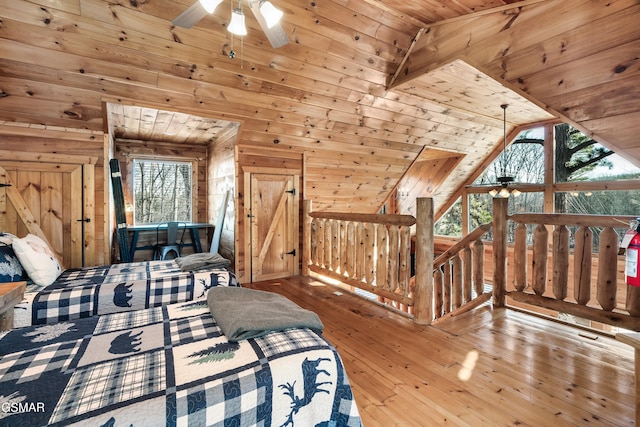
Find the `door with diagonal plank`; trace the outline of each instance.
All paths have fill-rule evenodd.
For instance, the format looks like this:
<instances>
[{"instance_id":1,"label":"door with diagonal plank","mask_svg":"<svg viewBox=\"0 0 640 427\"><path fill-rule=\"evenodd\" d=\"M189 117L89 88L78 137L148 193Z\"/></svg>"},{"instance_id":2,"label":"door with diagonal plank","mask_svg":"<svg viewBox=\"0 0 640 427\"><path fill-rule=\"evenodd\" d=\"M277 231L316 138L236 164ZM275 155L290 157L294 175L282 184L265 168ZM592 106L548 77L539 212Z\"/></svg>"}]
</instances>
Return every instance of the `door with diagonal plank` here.
<instances>
[{"instance_id":1,"label":"door with diagonal plank","mask_svg":"<svg viewBox=\"0 0 640 427\"><path fill-rule=\"evenodd\" d=\"M256 281L293 276L299 269L298 265L299 253L299 206L297 189L299 177L294 175L259 174L255 173L251 175L251 209L250 213L251 231L251 275L252 281Z\"/></svg>"},{"instance_id":2,"label":"door with diagonal plank","mask_svg":"<svg viewBox=\"0 0 640 427\"><path fill-rule=\"evenodd\" d=\"M94 265L95 261L94 243L95 235L93 202L92 194L83 191L85 187L91 188L95 185L93 179L94 165L71 164L48 162L44 160L37 162L10 160L4 156L0 161L0 213L0 224L3 231L7 231L21 237L29 233L37 235L47 242L64 268L71 268Z\"/></svg>"}]
</instances>

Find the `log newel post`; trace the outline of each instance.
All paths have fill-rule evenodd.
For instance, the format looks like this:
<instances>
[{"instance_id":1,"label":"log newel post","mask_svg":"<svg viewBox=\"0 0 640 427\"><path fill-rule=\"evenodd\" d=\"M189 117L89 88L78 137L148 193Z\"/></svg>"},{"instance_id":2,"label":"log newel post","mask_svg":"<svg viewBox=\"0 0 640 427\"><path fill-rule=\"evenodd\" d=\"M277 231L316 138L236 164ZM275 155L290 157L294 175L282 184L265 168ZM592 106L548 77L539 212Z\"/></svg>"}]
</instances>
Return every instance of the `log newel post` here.
<instances>
[{"instance_id":1,"label":"log newel post","mask_svg":"<svg viewBox=\"0 0 640 427\"><path fill-rule=\"evenodd\" d=\"M416 201L416 242L415 253L416 273L415 280L414 321L419 324L431 324L433 317L433 311L432 307L433 297L433 287L434 233L433 198L418 198Z\"/></svg>"},{"instance_id":2,"label":"log newel post","mask_svg":"<svg viewBox=\"0 0 640 427\"><path fill-rule=\"evenodd\" d=\"M311 256L311 225L312 219L310 215L312 207L312 200L304 200L303 203L303 236L302 265L302 276L309 276L309 267Z\"/></svg>"},{"instance_id":3,"label":"log newel post","mask_svg":"<svg viewBox=\"0 0 640 427\"><path fill-rule=\"evenodd\" d=\"M493 302L496 307L505 307L505 300L507 280L507 258L508 254L507 249L507 237L508 203L508 199L498 198L493 198L493 248L494 246L493 257L494 266L493 275Z\"/></svg>"}]
</instances>

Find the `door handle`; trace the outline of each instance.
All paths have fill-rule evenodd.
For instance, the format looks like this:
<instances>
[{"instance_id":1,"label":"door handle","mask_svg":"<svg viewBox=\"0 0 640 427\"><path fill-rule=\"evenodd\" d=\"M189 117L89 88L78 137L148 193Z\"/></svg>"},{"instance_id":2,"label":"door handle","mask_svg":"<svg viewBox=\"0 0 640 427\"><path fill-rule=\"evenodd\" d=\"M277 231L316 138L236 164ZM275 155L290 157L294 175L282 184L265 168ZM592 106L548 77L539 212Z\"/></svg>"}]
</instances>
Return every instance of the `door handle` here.
<instances>
[{"instance_id":1,"label":"door handle","mask_svg":"<svg viewBox=\"0 0 640 427\"><path fill-rule=\"evenodd\" d=\"M87 219L78 219L77 222L84 222L88 223L92 221L91 220L90 218L85 218Z\"/></svg>"},{"instance_id":2,"label":"door handle","mask_svg":"<svg viewBox=\"0 0 640 427\"><path fill-rule=\"evenodd\" d=\"M287 255L297 256L296 255L296 250L295 247L292 251L284 253Z\"/></svg>"}]
</instances>

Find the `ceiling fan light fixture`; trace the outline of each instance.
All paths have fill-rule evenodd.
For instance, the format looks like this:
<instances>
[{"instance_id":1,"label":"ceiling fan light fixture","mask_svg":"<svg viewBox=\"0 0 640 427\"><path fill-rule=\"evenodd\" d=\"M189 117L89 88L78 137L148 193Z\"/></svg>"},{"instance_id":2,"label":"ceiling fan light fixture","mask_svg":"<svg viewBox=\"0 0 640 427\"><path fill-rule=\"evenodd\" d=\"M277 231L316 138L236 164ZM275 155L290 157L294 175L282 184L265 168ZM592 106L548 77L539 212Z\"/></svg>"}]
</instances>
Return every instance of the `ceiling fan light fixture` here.
<instances>
[{"instance_id":1,"label":"ceiling fan light fixture","mask_svg":"<svg viewBox=\"0 0 640 427\"><path fill-rule=\"evenodd\" d=\"M260 12L264 18L268 28L271 28L277 24L283 16L283 12L275 7L270 1L266 0L267 1L261 1L259 8Z\"/></svg>"},{"instance_id":2,"label":"ceiling fan light fixture","mask_svg":"<svg viewBox=\"0 0 640 427\"><path fill-rule=\"evenodd\" d=\"M488 193L495 198L509 198L510 196L517 197L522 193L517 189L509 190L509 184L513 182L514 178L510 176L501 176L496 179L499 184L500 184L500 188L496 189L496 188L491 189Z\"/></svg>"},{"instance_id":3,"label":"ceiling fan light fixture","mask_svg":"<svg viewBox=\"0 0 640 427\"><path fill-rule=\"evenodd\" d=\"M247 35L247 31L245 23L245 15L241 9L234 9L232 12L231 19L230 23L227 30L233 34L240 36L244 36Z\"/></svg>"},{"instance_id":4,"label":"ceiling fan light fixture","mask_svg":"<svg viewBox=\"0 0 640 427\"><path fill-rule=\"evenodd\" d=\"M249 7L254 15L258 24L266 36L269 42L273 48L279 48L288 44L290 41L285 31L280 23L283 12L274 7L270 1L266 0L230 0L231 19L226 29L231 33L242 37L246 35L248 31L246 26L243 8L243 4ZM191 0L195 2L170 22L173 26L185 28L191 28L207 16L215 12L217 6L221 4L224 0ZM230 50L230 56L234 55L233 49Z\"/></svg>"},{"instance_id":5,"label":"ceiling fan light fixture","mask_svg":"<svg viewBox=\"0 0 640 427\"><path fill-rule=\"evenodd\" d=\"M223 0L199 0L199 1L201 5L209 14L213 14L218 5L221 4Z\"/></svg>"},{"instance_id":6,"label":"ceiling fan light fixture","mask_svg":"<svg viewBox=\"0 0 640 427\"><path fill-rule=\"evenodd\" d=\"M493 189L488 192L492 197L503 198L508 198L511 194L515 197L519 196L522 193L516 189L509 191L509 184L513 182L515 178L511 176L507 176L506 157L506 142L507 138L506 127L506 110L509 104L503 104L500 106L503 110L503 144L502 161L503 159L502 168L503 175L496 178L497 182L501 185L501 190Z\"/></svg>"},{"instance_id":7,"label":"ceiling fan light fixture","mask_svg":"<svg viewBox=\"0 0 640 427\"><path fill-rule=\"evenodd\" d=\"M497 182L501 184L501 186L505 187L507 186L514 181L514 178L510 176L508 176L504 175L506 176L501 176L496 178Z\"/></svg>"}]
</instances>

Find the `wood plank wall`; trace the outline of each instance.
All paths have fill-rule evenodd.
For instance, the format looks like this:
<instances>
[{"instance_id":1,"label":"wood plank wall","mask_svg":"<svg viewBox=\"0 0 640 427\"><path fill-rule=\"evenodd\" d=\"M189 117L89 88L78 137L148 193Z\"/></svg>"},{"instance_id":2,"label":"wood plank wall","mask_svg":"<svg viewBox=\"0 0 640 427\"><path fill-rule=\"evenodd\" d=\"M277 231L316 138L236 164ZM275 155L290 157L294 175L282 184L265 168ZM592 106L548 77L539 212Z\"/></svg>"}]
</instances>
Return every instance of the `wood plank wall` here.
<instances>
[{"instance_id":1,"label":"wood plank wall","mask_svg":"<svg viewBox=\"0 0 640 427\"><path fill-rule=\"evenodd\" d=\"M433 196L451 172L462 160L464 156L458 153L454 153L425 147L415 161L408 169L400 180L397 187L398 201L398 210L391 213L415 215L416 211L416 201L417 197Z\"/></svg>"},{"instance_id":2,"label":"wood plank wall","mask_svg":"<svg viewBox=\"0 0 640 427\"><path fill-rule=\"evenodd\" d=\"M208 214L208 221L213 224L217 223L220 207L226 192L230 192L228 200L220 242L219 253L225 258L231 260L231 268L235 268L235 240L236 208L235 210L237 196L236 185L235 150L236 133L219 136L217 140L208 147L208 170L207 175L208 179L207 192Z\"/></svg>"}]
</instances>

